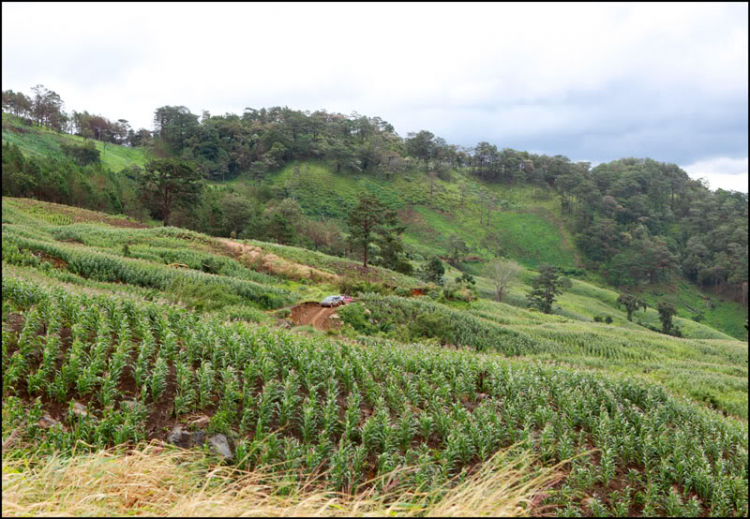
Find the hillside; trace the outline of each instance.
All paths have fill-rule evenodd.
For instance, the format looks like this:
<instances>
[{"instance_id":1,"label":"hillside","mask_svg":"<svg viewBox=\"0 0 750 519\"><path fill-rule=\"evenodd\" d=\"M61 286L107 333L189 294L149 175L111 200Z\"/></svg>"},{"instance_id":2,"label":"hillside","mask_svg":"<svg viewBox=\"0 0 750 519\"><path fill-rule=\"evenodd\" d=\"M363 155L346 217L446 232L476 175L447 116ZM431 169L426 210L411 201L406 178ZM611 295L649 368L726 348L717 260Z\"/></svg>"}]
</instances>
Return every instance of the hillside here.
<instances>
[{"instance_id":1,"label":"hillside","mask_svg":"<svg viewBox=\"0 0 750 519\"><path fill-rule=\"evenodd\" d=\"M81 146L86 140L81 137L60 132L41 126L27 125L19 118L7 113L2 113L2 142L16 144L27 156L51 158L63 158L64 156L60 148L61 144ZM114 171L119 171L132 165L142 166L147 162L149 154L146 148L132 148L94 140L93 142L100 154L103 165Z\"/></svg>"},{"instance_id":2,"label":"hillside","mask_svg":"<svg viewBox=\"0 0 750 519\"><path fill-rule=\"evenodd\" d=\"M747 345L729 338L681 339L658 334L618 318L611 326L565 315L549 315L483 299L465 302L429 297L403 297L399 288L424 286L421 281L374 267L364 274L354 262L301 249L253 241L225 240L175 228L146 228L128 219L50 204L3 198L3 424L4 464L26 454L11 447L32 442L43 452L69 453L80 440L94 449L150 439L174 439L177 428L227 437L235 464L246 470L285 472L288 486L313 471L325 488L350 492L373 477L387 478L361 487L388 493L390 473L401 466L398 488L445 493L461 470L471 478L499 450L529 460L520 476L525 482L577 454L577 459L558 467L553 492L538 487L516 514L544 505L564 514L722 515L747 514ZM361 286L357 301L338 310L341 324L324 333L303 327L289 330L289 306L339 290L343 281ZM570 296L581 305L605 304L610 294L578 280Z\"/></svg>"},{"instance_id":3,"label":"hillside","mask_svg":"<svg viewBox=\"0 0 750 519\"><path fill-rule=\"evenodd\" d=\"M439 170L439 175L427 174L428 167L406 157L395 171L341 169L341 162L329 160L279 160L283 167L264 166L261 175L254 165L226 181L213 180L195 210L177 209L174 225L221 236L234 235L313 248L315 236L327 235L324 252L357 257L346 247L346 217L356 204L359 195L366 192L396 211L407 229L403 236L407 260L417 269L435 255L446 261L457 255L455 265L460 271L479 276L487 262L498 255L514 259L532 270L545 263L562 268L569 275L605 291L598 304L582 304L569 294L561 312L575 318L617 318L623 314L613 307L612 279L625 291L641 295L653 309L661 300L675 305L681 318L692 321L684 327L688 336L710 337L704 325L737 339L746 339L747 304L741 304L743 267L743 244L747 233L726 219L738 201L729 198L703 217L688 217L675 223L654 225L655 232L635 225L638 221L656 221L656 216L640 217L617 233L608 226L605 213L598 217L603 229L579 221L592 216L581 209L570 210L575 196L550 183L534 181L530 170L527 181L507 182L486 181L487 174L467 164L448 167L436 162L430 166ZM84 143L82 138L26 124L19 118L3 113L3 142L16 145L23 155L40 159L40 167L10 158L5 173L47 171L31 189L22 174L11 183L20 196L32 197L114 213L124 213L144 223L159 217L159 205L144 200L130 170L126 176L108 173L145 164L151 148L122 146L94 140L102 159L102 168L83 168L78 174L70 163L61 172L59 163L49 162L61 158L60 143ZM620 161L596 168L626 178L641 178L658 166L673 176L671 165L654 166L651 162ZM548 165L545 158L529 155L542 168L573 168L557 157ZM693 231L711 236L685 246L676 243ZM215 165L194 156L196 164L211 177ZM701 222L715 217L716 233L707 232ZM655 325L654 315L652 311L640 318L645 325ZM600 247L611 248L612 240L623 242L602 257ZM223 132L228 120L214 117L217 128ZM508 299L512 303L525 308L523 296ZM651 236L668 228L672 237ZM169 147L157 140L160 155ZM368 141L361 138L362 154L367 150ZM421 136L407 139L407 149ZM502 161L514 158L504 149ZM387 138L398 144L397 136L386 134ZM185 149L181 155L191 156L195 152ZM355 141L346 145L359 149ZM643 166L645 171L628 171ZM705 210L707 201L697 206ZM631 277L636 270L641 279Z\"/></svg>"},{"instance_id":4,"label":"hillside","mask_svg":"<svg viewBox=\"0 0 750 519\"><path fill-rule=\"evenodd\" d=\"M495 255L494 247L500 247L501 253L532 269L546 263L566 268L576 277L573 290L561 297L561 312L570 317L590 321L597 316L609 315L623 323L625 313L615 305L618 294L599 277L582 269L582 259L565 224L567 217L562 213L560 200L551 188L524 185L510 186L484 183L454 170L451 182L434 179L434 199L429 199L429 178L418 171L390 181L368 175L336 174L327 164L319 162L291 163L266 177L264 183L269 190L275 190L295 199L310 218L329 218L344 228L346 215L356 205L359 192L376 196L397 211L407 226L403 237L407 252L417 265L433 254L448 260L451 236L456 235L466 243L468 250L454 277L466 271L481 279L483 265ZM646 324L659 325L655 308L660 299L668 300L678 308L680 323L689 337L710 338L732 337L745 340L746 306L702 290L678 276L672 282L642 288L641 293L652 308L640 319ZM252 178L241 176L232 181L211 183L218 188L231 190L247 197L253 197L254 187ZM491 192L497 203L487 222L486 211L480 204L480 193ZM509 302L525 308L524 289L510 293ZM485 280L478 285L489 295L489 283ZM295 169L300 170L299 178L295 178ZM700 314L700 323L692 320ZM461 191L464 186L463 206Z\"/></svg>"}]
</instances>

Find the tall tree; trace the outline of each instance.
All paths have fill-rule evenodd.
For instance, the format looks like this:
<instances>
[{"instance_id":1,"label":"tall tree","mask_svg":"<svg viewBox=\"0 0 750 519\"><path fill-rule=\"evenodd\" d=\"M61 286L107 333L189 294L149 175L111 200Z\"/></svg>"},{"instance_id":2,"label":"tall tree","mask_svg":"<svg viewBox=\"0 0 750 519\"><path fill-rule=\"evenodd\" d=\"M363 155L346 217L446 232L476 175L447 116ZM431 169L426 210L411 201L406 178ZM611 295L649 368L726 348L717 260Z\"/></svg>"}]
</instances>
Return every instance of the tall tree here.
<instances>
[{"instance_id":1,"label":"tall tree","mask_svg":"<svg viewBox=\"0 0 750 519\"><path fill-rule=\"evenodd\" d=\"M659 318L662 324L662 331L666 334L673 334L676 330L673 321L673 317L677 314L677 310L672 304L665 301L660 301L657 308L659 314Z\"/></svg>"},{"instance_id":2,"label":"tall tree","mask_svg":"<svg viewBox=\"0 0 750 519\"><path fill-rule=\"evenodd\" d=\"M463 239L458 235L454 234L449 237L448 246L448 250L450 258L450 263L455 266L462 260L464 254L468 253L469 249Z\"/></svg>"},{"instance_id":3,"label":"tall tree","mask_svg":"<svg viewBox=\"0 0 750 519\"><path fill-rule=\"evenodd\" d=\"M516 262L512 260L502 259L499 258L492 261L485 269L485 275L493 281L495 288L495 299L500 303L510 287L517 282L521 269L520 265Z\"/></svg>"},{"instance_id":4,"label":"tall tree","mask_svg":"<svg viewBox=\"0 0 750 519\"><path fill-rule=\"evenodd\" d=\"M531 281L532 291L526 296L531 304L547 314L551 313L554 301L558 295L562 294L564 290L570 288L572 285L569 279L561 276L557 267L544 264L539 267L540 274Z\"/></svg>"},{"instance_id":5,"label":"tall tree","mask_svg":"<svg viewBox=\"0 0 750 519\"><path fill-rule=\"evenodd\" d=\"M617 307L623 307L626 309L628 321L632 321L632 314L639 309L641 309L645 312L648 306L645 300L636 296L629 294L620 294L616 302Z\"/></svg>"},{"instance_id":6,"label":"tall tree","mask_svg":"<svg viewBox=\"0 0 750 519\"><path fill-rule=\"evenodd\" d=\"M363 250L363 266L367 268L370 245L377 239L384 240L389 236L403 232L404 228L399 222L395 211L388 209L384 204L374 197L369 195L360 195L358 206L349 212L348 223L351 236L351 242Z\"/></svg>"},{"instance_id":7,"label":"tall tree","mask_svg":"<svg viewBox=\"0 0 750 519\"><path fill-rule=\"evenodd\" d=\"M169 226L170 218L174 206L185 207L192 203L196 203L203 186L201 174L189 163L175 159L160 159L149 162L140 178L140 186L143 193L148 197L155 197L160 205L161 213L165 226Z\"/></svg>"}]
</instances>

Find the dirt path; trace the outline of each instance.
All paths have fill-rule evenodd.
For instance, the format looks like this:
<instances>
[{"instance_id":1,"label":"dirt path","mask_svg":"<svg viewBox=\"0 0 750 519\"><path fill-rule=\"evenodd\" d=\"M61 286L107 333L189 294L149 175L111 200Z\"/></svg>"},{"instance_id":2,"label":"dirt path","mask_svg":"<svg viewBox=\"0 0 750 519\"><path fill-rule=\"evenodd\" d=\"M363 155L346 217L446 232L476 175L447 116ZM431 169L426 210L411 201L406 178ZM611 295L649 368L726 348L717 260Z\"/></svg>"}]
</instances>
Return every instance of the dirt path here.
<instances>
[{"instance_id":1,"label":"dirt path","mask_svg":"<svg viewBox=\"0 0 750 519\"><path fill-rule=\"evenodd\" d=\"M316 302L305 302L292 308L290 316L295 325L301 326L304 325L309 325L321 330L326 330L337 327L340 323L334 316L338 317L336 313L338 308L332 307L322 307Z\"/></svg>"},{"instance_id":2,"label":"dirt path","mask_svg":"<svg viewBox=\"0 0 750 519\"><path fill-rule=\"evenodd\" d=\"M318 281L335 283L340 279L337 275L319 270L309 266L287 260L273 254L264 252L261 248L244 244L229 239L219 238L215 240L222 244L229 253L239 261L249 268L256 270L263 270L274 275L279 275L293 279L310 279Z\"/></svg>"}]
</instances>

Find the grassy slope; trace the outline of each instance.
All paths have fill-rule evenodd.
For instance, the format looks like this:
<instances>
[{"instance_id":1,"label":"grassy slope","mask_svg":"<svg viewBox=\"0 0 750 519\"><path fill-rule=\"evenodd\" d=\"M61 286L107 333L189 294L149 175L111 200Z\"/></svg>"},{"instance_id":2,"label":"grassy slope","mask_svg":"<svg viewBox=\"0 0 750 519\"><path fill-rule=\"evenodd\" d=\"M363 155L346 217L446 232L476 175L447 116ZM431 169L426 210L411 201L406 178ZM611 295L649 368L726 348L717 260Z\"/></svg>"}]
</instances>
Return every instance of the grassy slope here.
<instances>
[{"instance_id":1,"label":"grassy slope","mask_svg":"<svg viewBox=\"0 0 750 519\"><path fill-rule=\"evenodd\" d=\"M341 406L343 411L346 392L333 399L328 391L356 381L366 398L355 439L331 465L345 471L356 462L356 448L368 449L367 470L356 477L387 476L395 466L377 454L391 443L380 444L373 432L383 415L393 436L407 419L414 421L410 457L437 471L445 460L482 460L517 441L549 465L595 446L603 455L585 456L565 470L564 484L569 491L551 496L551 503L585 515L603 513L585 497L596 495L608 513L614 513L623 496L611 493L629 485L633 492L646 490L645 474L655 481L656 497L645 499L656 515L697 513L746 514L746 421L735 418L747 416L747 346L735 340L675 339L624 322L609 326L560 315L548 315L486 300L452 307L432 302L457 328L468 317L486 328L529 348L512 358L502 355L503 343L479 353L470 348L457 351L432 344L397 344L377 338L348 340L309 338L270 327L228 322L227 308L195 308L186 296L173 290L110 282L52 267L48 255L40 265L9 266L14 236L95 255L123 256L123 243L131 244L128 261L167 272L165 252L176 254L197 269L204 263L222 266L216 276L231 279L252 279L271 290L292 290L290 282L231 264L209 237L177 229L121 228L128 220L51 223L19 200L3 200L3 304L4 380L18 363L4 361L16 356L23 331L18 321L34 315L46 320L60 314L85 325L77 329L86 360L99 354L111 327L143 322L159 340L159 356L169 357L168 342L196 357L196 375L209 358L217 371L211 404L195 410L211 416L209 430L231 435L242 452L239 468L253 470L266 459L275 466L295 449L303 432L286 432L273 420L259 440L254 421L243 430L244 409L253 409L254 418L269 395L281 397L295 372L303 385L320 384L318 425L323 424L323 405ZM25 383L14 390L4 387L3 442L11 444L12 431L19 431L17 450L3 450L3 505L9 516L37 509L60 513L58 493L69 495L72 484L47 485L48 471L66 467L65 477L100 484L80 454L48 466L46 459L14 466L14 460L29 458L31 446L67 450L79 440L100 448L131 434L163 439L173 423L188 423L194 411L171 414L174 392L157 401L131 387L115 394L115 411L100 404L104 389L85 395L72 385L66 396L83 403L96 421L78 419L43 395L36 405L25 400ZM691 497L685 478L667 479L665 473L678 474L682 455L724 465L695 468L720 490L682 508L668 501L668 492L677 492L685 504ZM324 434L304 440L300 467L311 471L320 462L314 457L344 444L335 438L332 445L321 442ZM321 267L347 268L339 259L286 247L268 246L269 250ZM109 515L122 507L120 491L108 482L102 508L86 508L92 513ZM256 484L271 489L276 481L286 481L279 493L296 493L298 479L277 474ZM604 301L610 294L580 282L571 296ZM24 350L54 344L54 327L45 325L40 341L25 340ZM156 488L149 490L149 512L172 510ZM246 380L264 380L262 390L250 399L237 392ZM35 425L45 411L68 426L46 431ZM85 332L95 314L109 323L94 334ZM433 440L420 434L423 423L417 417L433 420ZM291 427L301 427L306 400L293 405L298 417ZM432 479L430 491L445 492L449 486L446 480ZM463 458L469 441L489 449ZM30 375L46 373L35 368L43 356L30 354ZM136 339L130 352L132 363L145 343ZM140 405L148 407L149 420L133 418ZM213 292L198 296L220 303L226 295ZM488 465L494 482L498 471L516 464ZM390 485L375 486L375 499L395 488ZM51 306L32 302L41 295L54 298ZM143 402L130 409L120 400L137 398ZM393 298L401 304L423 304L419 299ZM639 505L625 506L625 513L640 515ZM651 454L645 467L637 444ZM536 470L527 464L520 473L530 478ZM146 373L156 373L154 351ZM106 462L117 468L122 463L115 455ZM209 498L231 505L219 492ZM227 406L226 397L233 392L237 400ZM287 514L297 503L291 499L284 510ZM414 481L408 477L400 482L407 488ZM144 430L155 419L160 427ZM264 324L276 322L268 312ZM245 501L243 510L253 509L253 503ZM232 374L219 366L234 366ZM197 471L206 471L209 459Z\"/></svg>"},{"instance_id":2,"label":"grassy slope","mask_svg":"<svg viewBox=\"0 0 750 519\"><path fill-rule=\"evenodd\" d=\"M77 145L82 145L86 140L77 136L61 133L40 126L28 126L11 114L2 113L2 142L7 143L12 143L18 146L24 154L31 156L64 157L60 148L60 144ZM148 160L147 151L142 148L130 148L113 144L104 145L101 141L93 141L100 153L104 165L114 171L118 171L132 164L143 166Z\"/></svg>"},{"instance_id":3,"label":"grassy slope","mask_svg":"<svg viewBox=\"0 0 750 519\"><path fill-rule=\"evenodd\" d=\"M374 194L392 208L401 211L408 224L404 239L413 251L423 256L436 254L445 255L449 236L456 233L465 240L472 253L491 258L491 252L481 243L487 231L497 233L509 255L530 267L546 262L562 266L575 266L574 254L557 224L548 216L555 211L557 201L553 199L533 199L534 189L526 186L512 188L482 185L473 179L454 173L453 183L436 179L432 202L429 195L429 187L424 176L417 173L403 175L390 182L364 175L338 175L322 164L308 162L303 164L291 163L269 177L267 182L276 187L286 186L292 196L296 196L307 214L343 219L349 210L355 206L359 194L363 192ZM499 210L491 211L490 226L480 225L479 202L480 189L491 192L497 197ZM466 195L461 208L460 182L466 182ZM301 168L300 180L295 182L293 171L296 164ZM240 177L230 184L236 187L248 182Z\"/></svg>"},{"instance_id":4,"label":"grassy slope","mask_svg":"<svg viewBox=\"0 0 750 519\"><path fill-rule=\"evenodd\" d=\"M274 187L287 189L288 195L297 198L307 215L344 220L348 211L355 206L358 194L364 192L375 194L392 208L401 211L400 216L408 222L404 239L407 249L421 257L446 254L448 239L454 233L464 238L472 253L486 260L493 256L482 241L488 229L497 234L507 255L517 260L526 267L533 268L544 262L564 267L575 267L578 261L571 234L562 223L559 202L551 191L527 186L485 185L455 172L453 181L449 183L437 180L432 205L429 199L429 188L424 178L416 173L406 174L390 182L364 175L336 174L322 162L289 163L265 181ZM700 308L706 314L702 324L690 319L697 314L690 310L704 304L700 291L685 281L680 281L668 288L649 288L644 295L652 308L646 314L638 313L634 318L652 326L661 326L654 308L662 296L674 303L679 311L677 321L687 337L725 339L731 337L742 339L746 337L744 326L747 310L741 304L712 298L713 308ZM626 326L638 326L625 321L625 313L614 306L618 294L590 274L587 281L574 280L574 289L560 297L560 312L570 317L591 321L596 316L611 315L617 322ZM490 226L486 226L486 212L481 226L478 203L480 190L492 191L501 209L491 213ZM509 294L508 302L525 307L525 298L531 274L524 277L525 285ZM242 176L229 182L215 184L230 186L240 192L249 192L252 181ZM476 275L481 273L481 262L463 262L461 268ZM480 280L480 286L487 296L491 293L490 280ZM465 200L462 208L460 188L462 183L466 184ZM294 166L300 166L300 180L294 178Z\"/></svg>"}]
</instances>

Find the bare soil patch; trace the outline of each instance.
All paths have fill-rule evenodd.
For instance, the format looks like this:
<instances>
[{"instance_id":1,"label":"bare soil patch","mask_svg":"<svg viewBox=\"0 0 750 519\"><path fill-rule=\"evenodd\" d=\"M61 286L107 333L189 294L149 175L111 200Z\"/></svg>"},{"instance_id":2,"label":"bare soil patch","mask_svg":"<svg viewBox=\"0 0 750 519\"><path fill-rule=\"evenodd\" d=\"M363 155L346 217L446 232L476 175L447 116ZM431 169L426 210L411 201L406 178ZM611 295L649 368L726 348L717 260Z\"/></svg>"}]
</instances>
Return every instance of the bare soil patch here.
<instances>
[{"instance_id":1,"label":"bare soil patch","mask_svg":"<svg viewBox=\"0 0 750 519\"><path fill-rule=\"evenodd\" d=\"M318 302L305 302L292 308L290 317L295 325L309 325L321 330L327 330L338 327L342 323L337 319L332 317L336 315L337 307L322 307Z\"/></svg>"},{"instance_id":2,"label":"bare soil patch","mask_svg":"<svg viewBox=\"0 0 750 519\"><path fill-rule=\"evenodd\" d=\"M337 275L319 270L309 266L289 261L274 254L264 252L261 248L244 244L228 239L217 239L227 252L241 263L254 270L259 270L291 279L308 279L319 281L336 283L339 279Z\"/></svg>"}]
</instances>

